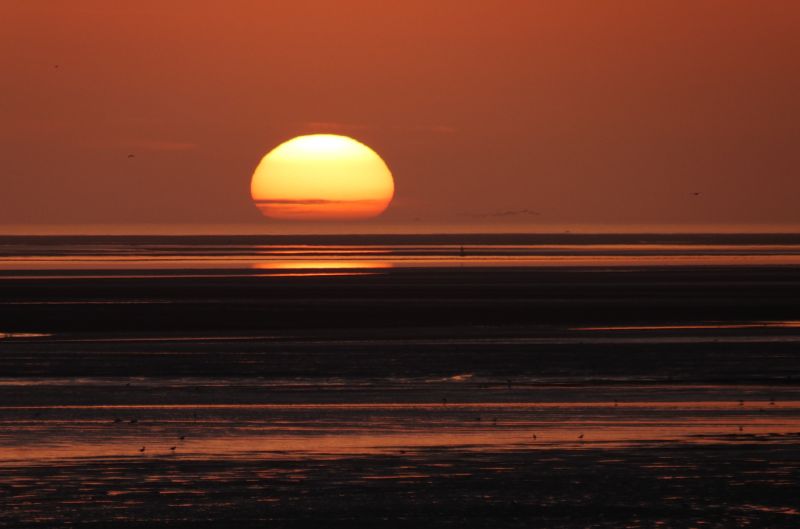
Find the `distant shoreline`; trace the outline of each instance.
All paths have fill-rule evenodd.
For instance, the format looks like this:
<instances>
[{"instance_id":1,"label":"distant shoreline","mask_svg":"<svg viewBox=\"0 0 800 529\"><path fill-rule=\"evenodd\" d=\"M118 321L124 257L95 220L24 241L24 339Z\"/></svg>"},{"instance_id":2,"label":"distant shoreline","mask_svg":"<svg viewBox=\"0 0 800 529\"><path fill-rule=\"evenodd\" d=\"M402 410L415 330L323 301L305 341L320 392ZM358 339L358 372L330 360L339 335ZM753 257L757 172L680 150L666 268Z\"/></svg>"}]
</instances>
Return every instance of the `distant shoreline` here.
<instances>
[{"instance_id":1,"label":"distant shoreline","mask_svg":"<svg viewBox=\"0 0 800 529\"><path fill-rule=\"evenodd\" d=\"M67 235L0 235L0 245L21 244L83 244L115 242L133 244L180 242L186 244L198 243L253 244L293 243L298 244L355 244L366 245L389 244L450 244L459 245L482 244L507 244L520 245L551 244L751 244L800 244L800 233L774 233L451 233L429 234L287 234L253 235L90 235L83 234Z\"/></svg>"}]
</instances>

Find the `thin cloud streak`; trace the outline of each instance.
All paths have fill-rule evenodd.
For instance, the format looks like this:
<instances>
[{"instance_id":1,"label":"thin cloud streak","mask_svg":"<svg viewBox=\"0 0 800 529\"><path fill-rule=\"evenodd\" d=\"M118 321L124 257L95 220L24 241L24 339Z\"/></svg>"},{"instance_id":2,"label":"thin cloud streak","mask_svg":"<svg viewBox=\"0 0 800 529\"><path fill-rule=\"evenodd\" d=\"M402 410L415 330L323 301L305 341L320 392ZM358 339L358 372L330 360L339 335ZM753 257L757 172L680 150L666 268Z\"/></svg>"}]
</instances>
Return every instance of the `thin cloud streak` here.
<instances>
[{"instance_id":1,"label":"thin cloud streak","mask_svg":"<svg viewBox=\"0 0 800 529\"><path fill-rule=\"evenodd\" d=\"M123 145L125 148L142 150L146 151L167 152L187 151L197 149L198 145L194 143L182 141L158 140L133 140L135 141L124 142Z\"/></svg>"},{"instance_id":2,"label":"thin cloud streak","mask_svg":"<svg viewBox=\"0 0 800 529\"><path fill-rule=\"evenodd\" d=\"M370 199L348 200L337 200L315 199L260 199L255 201L256 204L263 204L267 205L271 204L284 205L313 205L336 204L362 204L378 202L384 202L381 200Z\"/></svg>"},{"instance_id":3,"label":"thin cloud streak","mask_svg":"<svg viewBox=\"0 0 800 529\"><path fill-rule=\"evenodd\" d=\"M474 218L496 218L519 217L541 216L541 212L526 208L525 209L513 210L508 210L486 213L478 213L469 215Z\"/></svg>"}]
</instances>

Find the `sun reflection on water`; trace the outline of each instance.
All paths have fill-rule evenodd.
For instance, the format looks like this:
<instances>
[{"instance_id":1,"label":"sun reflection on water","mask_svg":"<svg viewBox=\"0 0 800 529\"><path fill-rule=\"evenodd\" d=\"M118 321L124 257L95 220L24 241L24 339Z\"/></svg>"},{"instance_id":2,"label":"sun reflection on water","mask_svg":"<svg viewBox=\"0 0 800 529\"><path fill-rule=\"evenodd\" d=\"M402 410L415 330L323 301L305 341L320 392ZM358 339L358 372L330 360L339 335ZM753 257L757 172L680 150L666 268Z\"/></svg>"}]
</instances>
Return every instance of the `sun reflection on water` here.
<instances>
[{"instance_id":1,"label":"sun reflection on water","mask_svg":"<svg viewBox=\"0 0 800 529\"><path fill-rule=\"evenodd\" d=\"M316 260L284 260L266 261L253 264L252 268L258 269L275 270L324 270L355 269L385 269L393 267L392 263L386 261L366 260L340 260L318 259Z\"/></svg>"}]
</instances>

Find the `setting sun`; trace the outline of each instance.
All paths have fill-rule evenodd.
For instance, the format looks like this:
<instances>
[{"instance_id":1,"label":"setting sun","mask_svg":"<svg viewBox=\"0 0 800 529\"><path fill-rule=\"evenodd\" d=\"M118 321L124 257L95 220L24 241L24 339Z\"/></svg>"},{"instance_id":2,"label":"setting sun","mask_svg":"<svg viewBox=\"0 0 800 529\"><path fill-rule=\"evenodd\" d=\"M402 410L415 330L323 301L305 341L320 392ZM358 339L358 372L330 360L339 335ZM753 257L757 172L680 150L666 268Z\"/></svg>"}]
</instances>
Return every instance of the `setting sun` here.
<instances>
[{"instance_id":1,"label":"setting sun","mask_svg":"<svg viewBox=\"0 0 800 529\"><path fill-rule=\"evenodd\" d=\"M371 218L381 214L388 206L394 194L393 178L386 164L377 153L365 145L349 137L329 134L316 134L296 137L280 145L264 156L254 172L251 183L251 195L256 205L265 216L276 219L295 220L322 220L327 219L350 220Z\"/></svg>"}]
</instances>

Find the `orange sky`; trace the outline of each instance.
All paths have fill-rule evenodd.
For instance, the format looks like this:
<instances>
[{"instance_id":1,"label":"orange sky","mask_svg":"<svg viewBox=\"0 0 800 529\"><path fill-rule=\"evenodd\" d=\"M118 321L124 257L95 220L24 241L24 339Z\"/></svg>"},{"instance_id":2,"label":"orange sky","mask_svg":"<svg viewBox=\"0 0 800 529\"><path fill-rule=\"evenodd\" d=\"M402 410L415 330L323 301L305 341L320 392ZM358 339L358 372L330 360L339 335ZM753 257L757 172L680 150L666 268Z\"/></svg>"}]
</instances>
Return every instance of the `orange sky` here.
<instances>
[{"instance_id":1,"label":"orange sky","mask_svg":"<svg viewBox=\"0 0 800 529\"><path fill-rule=\"evenodd\" d=\"M101 232L109 225L147 225L132 231L238 226L243 231L378 231L404 225L403 231L448 226L482 230L620 226L769 226L785 230L800 225L800 3L795 1L557 1L291 1L140 1L135 2L6 0L0 4L0 119L0 233L57 230L79 225ZM382 218L365 223L297 228L263 218L249 198L251 171L268 150L296 134L328 132L351 135L381 153L395 176L396 200Z\"/></svg>"}]
</instances>

